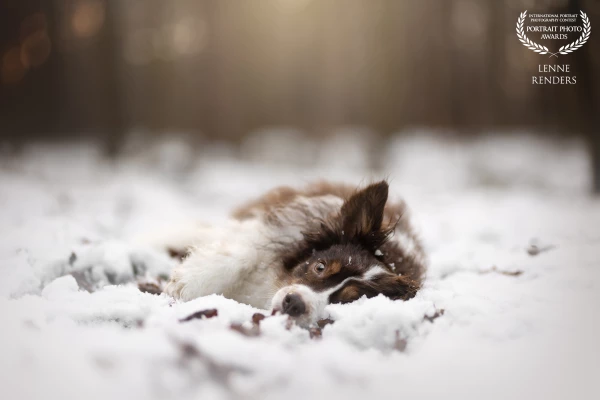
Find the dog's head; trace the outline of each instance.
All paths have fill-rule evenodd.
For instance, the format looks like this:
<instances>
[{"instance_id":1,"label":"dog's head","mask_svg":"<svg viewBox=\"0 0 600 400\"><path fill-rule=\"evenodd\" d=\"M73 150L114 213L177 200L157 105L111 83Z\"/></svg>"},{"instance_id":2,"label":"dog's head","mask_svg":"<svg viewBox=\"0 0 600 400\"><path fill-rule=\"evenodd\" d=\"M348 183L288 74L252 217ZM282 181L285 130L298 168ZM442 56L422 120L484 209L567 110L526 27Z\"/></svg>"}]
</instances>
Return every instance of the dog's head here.
<instances>
[{"instance_id":1,"label":"dog's head","mask_svg":"<svg viewBox=\"0 0 600 400\"><path fill-rule=\"evenodd\" d=\"M382 294L392 299L407 299L413 297L417 289L416 284L409 279L395 274L385 260L380 248L385 245L395 229L395 221L388 221L384 224L384 210L388 195L388 183L382 181L358 191L344 202L338 213L321 222L320 229L314 232L306 232L302 242L284 262L288 275L290 284L278 291L272 299L272 309L290 315L301 325L310 325L320 318L326 305L332 303L349 303L363 296L372 297Z\"/></svg>"}]
</instances>

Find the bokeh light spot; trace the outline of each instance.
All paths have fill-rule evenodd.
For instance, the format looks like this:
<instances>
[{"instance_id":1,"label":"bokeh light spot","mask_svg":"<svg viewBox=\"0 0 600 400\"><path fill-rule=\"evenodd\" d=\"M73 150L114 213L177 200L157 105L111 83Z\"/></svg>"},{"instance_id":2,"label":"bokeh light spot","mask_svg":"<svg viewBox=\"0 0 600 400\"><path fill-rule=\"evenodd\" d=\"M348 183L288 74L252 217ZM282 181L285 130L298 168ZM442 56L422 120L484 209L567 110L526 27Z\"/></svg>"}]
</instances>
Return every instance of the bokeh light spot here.
<instances>
[{"instance_id":1,"label":"bokeh light spot","mask_svg":"<svg viewBox=\"0 0 600 400\"><path fill-rule=\"evenodd\" d=\"M21 51L19 47L16 46L11 48L4 54L2 59L1 78L3 84L11 85L16 84L25 76L27 69L23 64L21 60Z\"/></svg>"},{"instance_id":2,"label":"bokeh light spot","mask_svg":"<svg viewBox=\"0 0 600 400\"><path fill-rule=\"evenodd\" d=\"M20 54L22 64L27 68L41 66L47 59L51 52L51 42L46 31L38 31L30 35L22 42Z\"/></svg>"},{"instance_id":3,"label":"bokeh light spot","mask_svg":"<svg viewBox=\"0 0 600 400\"><path fill-rule=\"evenodd\" d=\"M171 36L172 45L177 53L184 55L189 55L199 53L206 46L206 33L207 29L204 21L190 18L186 18L179 21L173 28Z\"/></svg>"},{"instance_id":4,"label":"bokeh light spot","mask_svg":"<svg viewBox=\"0 0 600 400\"><path fill-rule=\"evenodd\" d=\"M72 16L72 28L75 35L81 38L88 38L95 35L99 31L103 24L105 19L105 5L102 1L96 0L87 0L77 3Z\"/></svg>"}]
</instances>

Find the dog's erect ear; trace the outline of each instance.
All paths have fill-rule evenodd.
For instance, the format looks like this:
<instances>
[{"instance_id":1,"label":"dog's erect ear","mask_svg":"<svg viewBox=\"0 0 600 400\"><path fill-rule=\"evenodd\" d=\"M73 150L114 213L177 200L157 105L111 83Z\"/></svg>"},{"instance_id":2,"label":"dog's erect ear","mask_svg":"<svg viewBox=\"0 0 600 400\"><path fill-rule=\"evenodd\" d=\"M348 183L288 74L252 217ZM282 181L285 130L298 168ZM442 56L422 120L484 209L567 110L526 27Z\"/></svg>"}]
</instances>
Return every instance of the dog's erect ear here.
<instances>
[{"instance_id":1,"label":"dog's erect ear","mask_svg":"<svg viewBox=\"0 0 600 400\"><path fill-rule=\"evenodd\" d=\"M395 229L395 225L383 226L384 210L388 195L388 185L385 180L371 185L355 193L343 203L339 214L333 215L321 222L320 229L313 231L303 232L304 239L299 250L283 264L288 267L295 266L299 261L305 259L312 252L326 249L339 244L354 244L359 245L377 256L377 251L389 238Z\"/></svg>"},{"instance_id":2,"label":"dog's erect ear","mask_svg":"<svg viewBox=\"0 0 600 400\"><path fill-rule=\"evenodd\" d=\"M383 220L384 209L388 196L388 185L386 181L382 181L370 185L354 194L344 202L341 208L340 215L342 222L343 235L349 239L368 236L369 234L380 230Z\"/></svg>"}]
</instances>

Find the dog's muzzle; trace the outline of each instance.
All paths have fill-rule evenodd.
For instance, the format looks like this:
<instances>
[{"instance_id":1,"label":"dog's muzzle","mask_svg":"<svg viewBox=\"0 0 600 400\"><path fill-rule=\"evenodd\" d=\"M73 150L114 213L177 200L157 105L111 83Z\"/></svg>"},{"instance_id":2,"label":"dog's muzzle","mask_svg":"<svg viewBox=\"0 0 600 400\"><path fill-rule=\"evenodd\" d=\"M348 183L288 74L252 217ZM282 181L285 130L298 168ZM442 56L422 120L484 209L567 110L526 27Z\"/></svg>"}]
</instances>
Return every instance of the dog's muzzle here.
<instances>
[{"instance_id":1,"label":"dog's muzzle","mask_svg":"<svg viewBox=\"0 0 600 400\"><path fill-rule=\"evenodd\" d=\"M280 313L288 315L291 318L300 326L307 327L315 323L319 319L323 318L323 311L328 302L328 296L327 292L319 293L304 285L295 284L280 289L274 296L271 303L271 307L274 313Z\"/></svg>"}]
</instances>

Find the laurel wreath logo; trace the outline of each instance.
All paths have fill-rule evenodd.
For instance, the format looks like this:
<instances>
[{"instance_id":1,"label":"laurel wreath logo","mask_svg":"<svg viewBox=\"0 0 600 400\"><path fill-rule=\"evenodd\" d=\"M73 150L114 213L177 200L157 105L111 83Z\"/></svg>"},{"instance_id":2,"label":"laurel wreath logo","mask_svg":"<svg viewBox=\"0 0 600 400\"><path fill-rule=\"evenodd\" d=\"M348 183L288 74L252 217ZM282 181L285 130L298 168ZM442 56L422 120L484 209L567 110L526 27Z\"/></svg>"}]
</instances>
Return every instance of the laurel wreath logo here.
<instances>
[{"instance_id":1,"label":"laurel wreath logo","mask_svg":"<svg viewBox=\"0 0 600 400\"><path fill-rule=\"evenodd\" d=\"M582 11L580 11L584 29L580 37L576 41L564 46L560 47L559 51L555 53L550 52L548 48L534 42L527 37L524 32L524 24L527 14L527 10L520 14L517 23L516 29L517 35L521 43L526 47L535 52L543 55L549 53L551 58L553 56L558 57L558 54L565 55L570 53L582 47L588 40L591 34L591 24L587 14Z\"/></svg>"}]
</instances>

